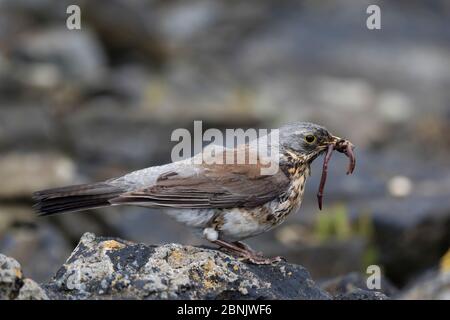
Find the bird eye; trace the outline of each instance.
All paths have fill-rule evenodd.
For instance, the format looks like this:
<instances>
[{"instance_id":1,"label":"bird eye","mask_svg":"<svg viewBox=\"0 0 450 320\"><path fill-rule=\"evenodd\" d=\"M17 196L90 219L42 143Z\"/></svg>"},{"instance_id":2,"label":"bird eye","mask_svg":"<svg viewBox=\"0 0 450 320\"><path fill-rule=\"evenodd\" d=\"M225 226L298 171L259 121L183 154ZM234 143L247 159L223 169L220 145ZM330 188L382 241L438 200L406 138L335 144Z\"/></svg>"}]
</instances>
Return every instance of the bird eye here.
<instances>
[{"instance_id":1,"label":"bird eye","mask_svg":"<svg viewBox=\"0 0 450 320\"><path fill-rule=\"evenodd\" d=\"M305 141L310 144L314 143L316 140L316 136L312 135L309 135L305 136Z\"/></svg>"}]
</instances>

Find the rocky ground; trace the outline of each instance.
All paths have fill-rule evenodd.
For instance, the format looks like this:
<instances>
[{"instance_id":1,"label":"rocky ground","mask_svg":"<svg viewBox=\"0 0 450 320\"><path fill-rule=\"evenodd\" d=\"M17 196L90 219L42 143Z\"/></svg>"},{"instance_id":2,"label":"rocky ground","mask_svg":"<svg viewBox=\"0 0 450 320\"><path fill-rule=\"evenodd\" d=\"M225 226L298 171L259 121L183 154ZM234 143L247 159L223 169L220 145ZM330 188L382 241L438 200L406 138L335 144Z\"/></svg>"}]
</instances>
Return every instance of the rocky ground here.
<instances>
[{"instance_id":1,"label":"rocky ground","mask_svg":"<svg viewBox=\"0 0 450 320\"><path fill-rule=\"evenodd\" d=\"M306 269L299 265L282 262L271 265L253 265L217 250L207 248L170 244L155 246L134 243L117 238L96 237L93 233L85 233L70 256L51 279L39 285L35 281L24 277L19 262L0 253L0 299L33 299L37 300L58 299L254 299L300 299L373 300L383 300L391 298L410 299L450 299L450 282L449 253L443 263L441 269L428 276L401 293L383 277L380 290L371 290L367 288L367 278L361 274L353 273L316 284Z\"/></svg>"},{"instance_id":2,"label":"rocky ground","mask_svg":"<svg viewBox=\"0 0 450 320\"><path fill-rule=\"evenodd\" d=\"M327 288L332 288L331 293L319 287L311 278L307 270L302 266L281 262L271 265L254 265L245 263L220 251L204 248L171 244L159 246L151 246L129 242L116 238L97 237L91 233L86 233L65 263L56 273L52 279L40 285L22 275L22 270L16 260L0 254L0 299L7 299L188 299L356 299L372 299L381 300L389 298L381 292L362 289L356 285L363 285L363 281L348 281L344 284L331 286L328 282ZM339 278L338 283L344 283Z\"/></svg>"},{"instance_id":3,"label":"rocky ground","mask_svg":"<svg viewBox=\"0 0 450 320\"><path fill-rule=\"evenodd\" d=\"M270 255L283 255L292 263L303 265L317 283L366 276L366 266L374 264L380 265L386 278L402 293L422 282L442 284L440 263L450 247L450 170L447 163L450 158L450 90L449 4L445 1L399 1L391 4L384 1L277 1L271 0L235 1L183 0L159 1L95 0L27 1L3 0L0 7L0 252L19 261L25 274L39 283L47 283L71 253L84 232L151 244L166 243L205 244L158 211L135 208L112 209L38 219L31 210L30 194L38 189L105 179L136 169L168 162L173 144L169 139L174 128L192 128L193 120L204 120L204 128L274 127L292 120L308 120L324 124L336 134L347 137L357 144L358 167L353 177L344 177L345 159L336 155L331 164L323 213L318 213L315 196L321 164L315 163L302 209L274 231L248 241L252 246ZM381 5L383 29L372 32L364 27L368 3ZM82 31L70 31L65 28L66 6L77 3L82 9ZM446 297L431 289L429 297Z\"/></svg>"}]
</instances>

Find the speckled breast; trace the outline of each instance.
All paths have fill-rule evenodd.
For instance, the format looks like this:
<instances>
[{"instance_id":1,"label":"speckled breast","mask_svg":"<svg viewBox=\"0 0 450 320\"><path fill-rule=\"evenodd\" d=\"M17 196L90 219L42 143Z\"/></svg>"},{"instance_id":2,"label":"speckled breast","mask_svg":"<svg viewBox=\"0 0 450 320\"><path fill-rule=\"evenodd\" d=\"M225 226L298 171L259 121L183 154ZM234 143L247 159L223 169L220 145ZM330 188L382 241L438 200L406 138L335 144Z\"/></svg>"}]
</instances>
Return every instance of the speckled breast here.
<instances>
[{"instance_id":1,"label":"speckled breast","mask_svg":"<svg viewBox=\"0 0 450 320\"><path fill-rule=\"evenodd\" d=\"M288 169L291 181L290 185L286 192L281 195L278 200L278 205L273 209L273 213L277 220L280 219L284 220L285 217L292 212L298 210L302 202L305 188L306 181L310 174L310 166L306 164L302 164Z\"/></svg>"}]
</instances>

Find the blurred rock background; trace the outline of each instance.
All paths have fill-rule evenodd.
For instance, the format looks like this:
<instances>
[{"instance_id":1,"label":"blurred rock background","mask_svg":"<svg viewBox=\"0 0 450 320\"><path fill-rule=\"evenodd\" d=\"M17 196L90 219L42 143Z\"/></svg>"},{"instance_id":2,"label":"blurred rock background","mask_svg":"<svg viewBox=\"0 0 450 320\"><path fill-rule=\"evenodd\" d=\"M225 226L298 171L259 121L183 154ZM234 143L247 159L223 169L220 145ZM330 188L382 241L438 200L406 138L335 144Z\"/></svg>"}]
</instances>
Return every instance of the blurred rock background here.
<instances>
[{"instance_id":1,"label":"blurred rock background","mask_svg":"<svg viewBox=\"0 0 450 320\"><path fill-rule=\"evenodd\" d=\"M272 128L293 120L307 120L322 124L338 135L347 137L357 144L358 166L355 176L345 177L346 158L334 157L327 188L324 212L318 213L315 197L320 173L320 161L315 164L302 209L274 231L250 240L249 244L269 255L285 255L290 262L305 265L315 280L325 280L354 272L365 273L367 265L380 264L386 277L397 288L417 287L424 275L438 274L439 264L450 245L450 5L446 0L415 1L357 1L191 0L100 0L92 1L58 0L0 0L0 251L20 261L26 275L38 281L48 280L68 256L82 234L88 231L105 236L116 236L150 244L174 242L198 244L203 242L157 211L138 208L119 208L37 219L31 209L30 194L38 189L105 179L133 170L170 161L170 133L177 128L192 129L194 120L203 120L205 128L265 127ZM373 31L366 29L366 8L370 3L381 6L382 29ZM77 3L81 9L82 30L66 29L66 7Z\"/></svg>"}]
</instances>

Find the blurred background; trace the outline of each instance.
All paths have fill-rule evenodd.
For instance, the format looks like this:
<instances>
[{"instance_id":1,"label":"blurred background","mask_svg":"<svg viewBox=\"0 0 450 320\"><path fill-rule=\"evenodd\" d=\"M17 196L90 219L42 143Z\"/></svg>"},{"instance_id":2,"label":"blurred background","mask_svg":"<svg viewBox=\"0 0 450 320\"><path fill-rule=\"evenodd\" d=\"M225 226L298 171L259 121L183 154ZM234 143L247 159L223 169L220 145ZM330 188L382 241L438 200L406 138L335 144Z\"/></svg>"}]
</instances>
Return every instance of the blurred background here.
<instances>
[{"instance_id":1,"label":"blurred background","mask_svg":"<svg viewBox=\"0 0 450 320\"><path fill-rule=\"evenodd\" d=\"M21 263L26 275L38 281L48 280L67 258L82 234L87 231L149 244L176 242L187 244L206 244L185 229L156 210L137 208L115 208L38 219L31 210L31 193L39 189L106 179L137 169L169 162L171 149L170 134L176 128L193 129L193 120L203 120L204 128L274 128L293 120L312 121L323 125L337 135L347 137L357 145L358 166L353 176L345 176L346 158L337 154L333 157L323 212L318 213L316 198L321 162L315 163L302 208L276 230L249 240L249 244L269 255L283 255L291 262L305 265L318 282L350 274L364 274L368 265L379 264L392 290L425 289L424 283L445 286L440 275L450 268L450 257L443 258L450 245L450 2L443 0L417 1L377 1L343 0L337 1L209 0L94 0L0 0L0 252L15 258ZM381 30L368 30L366 8L371 3L381 7ZM72 3L81 7L81 30L68 30L66 9Z\"/></svg>"}]
</instances>

